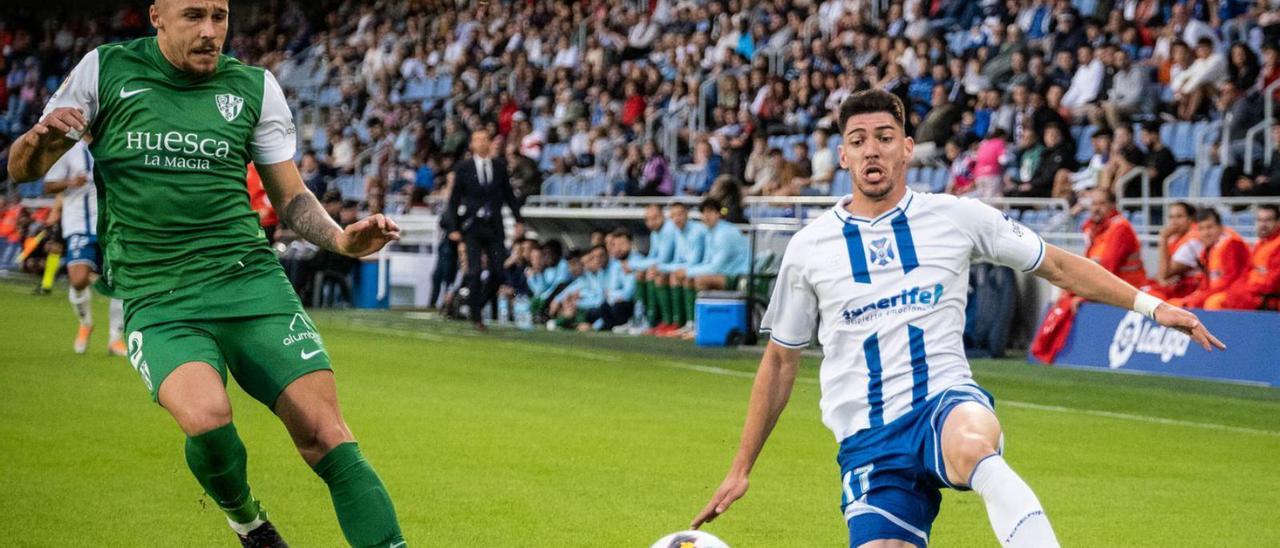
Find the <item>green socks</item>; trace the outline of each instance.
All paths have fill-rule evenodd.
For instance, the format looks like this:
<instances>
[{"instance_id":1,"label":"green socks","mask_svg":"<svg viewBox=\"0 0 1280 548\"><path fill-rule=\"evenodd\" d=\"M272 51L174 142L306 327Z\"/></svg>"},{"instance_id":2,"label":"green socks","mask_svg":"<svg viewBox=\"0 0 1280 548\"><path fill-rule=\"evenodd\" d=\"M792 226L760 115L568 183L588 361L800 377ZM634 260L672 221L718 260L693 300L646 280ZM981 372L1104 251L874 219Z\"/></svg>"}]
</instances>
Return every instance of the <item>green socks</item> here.
<instances>
[{"instance_id":1,"label":"green socks","mask_svg":"<svg viewBox=\"0 0 1280 548\"><path fill-rule=\"evenodd\" d=\"M672 323L673 310L672 305L672 295L667 286L655 284L653 288L656 295L657 307L661 324L668 324Z\"/></svg>"},{"instance_id":2,"label":"green socks","mask_svg":"<svg viewBox=\"0 0 1280 548\"><path fill-rule=\"evenodd\" d=\"M692 288L683 288L686 317L688 322L693 322L695 318L695 307L697 295L697 290Z\"/></svg>"},{"instance_id":3,"label":"green socks","mask_svg":"<svg viewBox=\"0 0 1280 548\"><path fill-rule=\"evenodd\" d=\"M340 526L348 543L356 547L403 547L404 542L391 499L381 481L371 466L364 458L355 442L346 442L335 447L314 466L314 471L328 485Z\"/></svg>"},{"instance_id":4,"label":"green socks","mask_svg":"<svg viewBox=\"0 0 1280 548\"><path fill-rule=\"evenodd\" d=\"M185 446L186 459L190 469L204 490L227 515L232 522L247 524L258 518L260 511L258 501L252 497L247 481L247 454L233 424L228 424L202 434L187 438Z\"/></svg>"}]
</instances>

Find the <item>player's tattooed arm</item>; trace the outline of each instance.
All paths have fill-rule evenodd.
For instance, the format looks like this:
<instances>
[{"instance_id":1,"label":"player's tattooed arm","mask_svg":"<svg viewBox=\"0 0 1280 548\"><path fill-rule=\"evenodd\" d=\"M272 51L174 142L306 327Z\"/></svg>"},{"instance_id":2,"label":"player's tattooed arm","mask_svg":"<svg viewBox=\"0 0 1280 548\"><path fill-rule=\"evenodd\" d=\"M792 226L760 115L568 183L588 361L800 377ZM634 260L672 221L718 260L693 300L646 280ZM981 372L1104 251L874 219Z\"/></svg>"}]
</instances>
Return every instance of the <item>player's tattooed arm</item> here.
<instances>
[{"instance_id":1,"label":"player's tattooed arm","mask_svg":"<svg viewBox=\"0 0 1280 548\"><path fill-rule=\"evenodd\" d=\"M303 238L329 251L353 257L361 257L378 251L390 242L400 239L399 229L395 222L379 213L377 213L341 228L327 213L313 194L305 187L295 164L290 159L279 163L256 166L263 184L273 204L283 204L283 208L277 210L285 224Z\"/></svg>"},{"instance_id":2,"label":"player's tattooed arm","mask_svg":"<svg viewBox=\"0 0 1280 548\"><path fill-rule=\"evenodd\" d=\"M308 241L324 249L338 253L343 252L338 248L337 241L342 231L338 225L328 214L315 196L309 192L301 192L291 198L282 213L282 219L289 228Z\"/></svg>"}]
</instances>

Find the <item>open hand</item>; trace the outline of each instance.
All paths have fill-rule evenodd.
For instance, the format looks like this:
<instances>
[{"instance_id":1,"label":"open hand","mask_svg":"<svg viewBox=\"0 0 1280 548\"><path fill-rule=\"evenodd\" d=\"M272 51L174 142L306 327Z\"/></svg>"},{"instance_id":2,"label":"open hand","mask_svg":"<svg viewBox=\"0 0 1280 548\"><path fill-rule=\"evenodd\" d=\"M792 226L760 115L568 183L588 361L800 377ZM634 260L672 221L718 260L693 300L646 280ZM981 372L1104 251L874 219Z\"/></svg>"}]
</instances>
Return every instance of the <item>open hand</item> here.
<instances>
[{"instance_id":1,"label":"open hand","mask_svg":"<svg viewBox=\"0 0 1280 548\"><path fill-rule=\"evenodd\" d=\"M72 107L61 107L53 110L32 127L32 132L43 142L52 142L60 138L79 139L87 128L87 122L80 109Z\"/></svg>"},{"instance_id":2,"label":"open hand","mask_svg":"<svg viewBox=\"0 0 1280 548\"><path fill-rule=\"evenodd\" d=\"M400 239L399 228L393 221L382 214L375 214L350 225L346 227L336 240L336 247L343 254L354 257L360 257L368 255L382 249L387 243Z\"/></svg>"},{"instance_id":3,"label":"open hand","mask_svg":"<svg viewBox=\"0 0 1280 548\"><path fill-rule=\"evenodd\" d=\"M1209 332L1193 313L1168 303L1161 303L1154 312L1154 318L1156 322L1164 326L1176 329L1190 336L1192 340L1208 351L1215 349L1226 350L1226 345Z\"/></svg>"},{"instance_id":4,"label":"open hand","mask_svg":"<svg viewBox=\"0 0 1280 548\"><path fill-rule=\"evenodd\" d=\"M703 523L709 523L728 510L732 503L744 496L749 486L748 477L731 474L726 477L709 502L695 518L691 523L690 529L698 529Z\"/></svg>"}]
</instances>

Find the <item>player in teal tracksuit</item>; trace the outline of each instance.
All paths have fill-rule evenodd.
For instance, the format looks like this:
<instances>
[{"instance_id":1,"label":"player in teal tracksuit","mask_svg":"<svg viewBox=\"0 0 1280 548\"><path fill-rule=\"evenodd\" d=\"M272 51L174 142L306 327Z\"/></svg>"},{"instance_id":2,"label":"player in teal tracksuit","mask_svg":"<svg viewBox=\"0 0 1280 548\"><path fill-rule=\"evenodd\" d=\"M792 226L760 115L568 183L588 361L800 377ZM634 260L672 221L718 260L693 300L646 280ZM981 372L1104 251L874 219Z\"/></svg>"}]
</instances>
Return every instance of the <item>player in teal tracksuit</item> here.
<instances>
[{"instance_id":1,"label":"player in teal tracksuit","mask_svg":"<svg viewBox=\"0 0 1280 548\"><path fill-rule=\"evenodd\" d=\"M658 297L655 284L657 276L656 265L673 261L676 235L679 230L672 221L665 219L660 205L652 204L646 207L644 220L646 227L650 230L648 254L636 260L629 261L628 265L634 274L637 283L636 292L636 301L642 304L649 326L658 326L659 318Z\"/></svg>"},{"instance_id":2,"label":"player in teal tracksuit","mask_svg":"<svg viewBox=\"0 0 1280 548\"><path fill-rule=\"evenodd\" d=\"M552 315L557 318L559 324L565 327L575 326L581 331L602 328L604 323L602 307L605 303L607 287L607 273L605 268L608 256L604 245L598 245L587 252L583 257L583 273L566 286L553 300L550 309Z\"/></svg>"},{"instance_id":3,"label":"player in teal tracksuit","mask_svg":"<svg viewBox=\"0 0 1280 548\"><path fill-rule=\"evenodd\" d=\"M675 245L674 256L671 262L658 264L650 269L649 275L654 282L661 322L654 330L655 334L661 335L671 333L685 327L688 320L687 311L691 308L691 304L686 305L686 300L692 303L693 294L684 290L687 268L701 262L705 250L707 233L706 226L699 222L689 220L687 205L676 203L669 207L671 221L678 230Z\"/></svg>"},{"instance_id":4,"label":"player in teal tracksuit","mask_svg":"<svg viewBox=\"0 0 1280 548\"><path fill-rule=\"evenodd\" d=\"M751 252L749 239L734 225L724 220L719 202L709 199L700 204L703 224L708 227L705 252L702 261L686 269L685 292L693 295L686 304L686 315L693 320L694 301L698 291L725 289L736 286L740 278L748 274Z\"/></svg>"}]
</instances>

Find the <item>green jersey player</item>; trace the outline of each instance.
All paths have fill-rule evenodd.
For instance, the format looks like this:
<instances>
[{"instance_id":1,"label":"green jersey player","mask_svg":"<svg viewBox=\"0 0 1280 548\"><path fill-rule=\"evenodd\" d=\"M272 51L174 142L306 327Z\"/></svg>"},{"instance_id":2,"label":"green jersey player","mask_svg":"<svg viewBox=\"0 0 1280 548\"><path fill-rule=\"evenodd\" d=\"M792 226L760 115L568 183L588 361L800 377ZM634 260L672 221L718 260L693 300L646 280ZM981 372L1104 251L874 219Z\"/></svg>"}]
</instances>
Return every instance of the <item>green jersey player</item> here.
<instances>
[{"instance_id":1,"label":"green jersey player","mask_svg":"<svg viewBox=\"0 0 1280 548\"><path fill-rule=\"evenodd\" d=\"M285 546L247 484L245 448L236 432L225 387L228 371L250 395L270 408L283 422L303 458L327 484L346 540L354 546L404 546L391 498L373 469L363 457L340 413L334 379L323 343L267 245L245 191L246 163L255 162L264 184L283 221L304 238L328 250L352 256L368 255L400 236L395 223L377 214L341 230L304 186L294 162L295 129L281 90L271 73L220 54L228 26L228 0L157 0L149 9L157 37L101 46L85 56L51 99L40 122L11 147L9 170L18 181L38 178L86 132L93 134L94 180L100 206L97 234L105 256L99 289L124 300L128 356L154 400L170 413L186 436L185 452L188 465L205 492L221 507L244 546Z\"/></svg>"}]
</instances>

